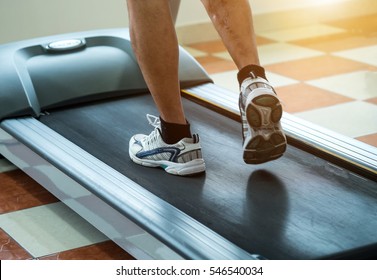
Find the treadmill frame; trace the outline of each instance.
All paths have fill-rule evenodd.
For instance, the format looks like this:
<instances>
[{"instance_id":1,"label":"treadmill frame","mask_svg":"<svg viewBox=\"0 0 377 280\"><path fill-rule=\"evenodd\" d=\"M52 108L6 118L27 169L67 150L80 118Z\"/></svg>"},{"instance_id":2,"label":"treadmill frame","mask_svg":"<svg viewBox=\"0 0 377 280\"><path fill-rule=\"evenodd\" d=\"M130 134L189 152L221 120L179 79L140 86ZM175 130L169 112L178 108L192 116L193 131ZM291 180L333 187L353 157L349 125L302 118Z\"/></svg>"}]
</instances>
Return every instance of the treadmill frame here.
<instances>
[{"instance_id":1,"label":"treadmill frame","mask_svg":"<svg viewBox=\"0 0 377 280\"><path fill-rule=\"evenodd\" d=\"M50 192L125 250L138 259L258 259L257 255L252 255L243 250L166 202L149 192L139 185L102 162L40 122L32 117L2 120L0 131L0 153L44 187ZM144 247L146 242L150 244L149 248Z\"/></svg>"},{"instance_id":2,"label":"treadmill frame","mask_svg":"<svg viewBox=\"0 0 377 280\"><path fill-rule=\"evenodd\" d=\"M21 118L3 120L0 125L0 153L43 186L50 192L125 250L138 259L257 259L264 258L258 254L252 255L240 248L153 194L91 155L31 116ZM285 113L282 119L282 125L291 142L298 143L304 148L320 151L336 161L344 163L343 167L354 166L354 170L375 178L377 170L377 156L373 148L360 142L324 129ZM237 102L238 95L213 84L205 84L184 90L184 94L188 97L234 116L238 115ZM146 248L146 242L153 245Z\"/></svg>"}]
</instances>

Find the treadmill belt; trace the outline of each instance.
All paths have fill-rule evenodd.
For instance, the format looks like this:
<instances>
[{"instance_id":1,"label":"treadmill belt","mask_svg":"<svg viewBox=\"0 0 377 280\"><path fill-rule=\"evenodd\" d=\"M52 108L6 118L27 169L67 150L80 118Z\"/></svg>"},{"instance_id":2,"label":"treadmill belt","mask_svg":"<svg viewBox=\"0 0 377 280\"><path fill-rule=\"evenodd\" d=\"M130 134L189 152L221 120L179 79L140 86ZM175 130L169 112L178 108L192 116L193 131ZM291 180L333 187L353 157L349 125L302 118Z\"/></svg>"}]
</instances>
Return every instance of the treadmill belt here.
<instances>
[{"instance_id":1,"label":"treadmill belt","mask_svg":"<svg viewBox=\"0 0 377 280\"><path fill-rule=\"evenodd\" d=\"M205 174L193 177L181 177L170 175L161 169L140 166L130 161L128 153L128 142L131 136L137 133L149 134L154 128L148 124L145 113L159 115L149 94L142 94L67 109L52 111L47 115L41 117L40 121L145 188L250 253L257 254L269 259L311 259L335 257L347 257L347 252L360 248L376 248L377 240L377 183L361 177L302 150L289 145L284 156L278 160L260 165L245 165L242 159L241 124L188 100L183 99L187 117L191 121L192 132L200 135L202 147L207 169Z\"/></svg>"}]
</instances>

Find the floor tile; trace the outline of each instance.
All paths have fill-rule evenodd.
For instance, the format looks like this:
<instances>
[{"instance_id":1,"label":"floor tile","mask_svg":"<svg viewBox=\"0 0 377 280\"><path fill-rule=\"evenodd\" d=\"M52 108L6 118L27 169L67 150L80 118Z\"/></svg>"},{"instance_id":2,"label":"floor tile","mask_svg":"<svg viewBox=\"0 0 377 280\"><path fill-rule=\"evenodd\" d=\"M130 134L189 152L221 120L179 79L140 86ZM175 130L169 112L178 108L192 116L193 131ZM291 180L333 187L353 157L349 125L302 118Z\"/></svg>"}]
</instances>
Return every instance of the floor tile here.
<instances>
[{"instance_id":1,"label":"floor tile","mask_svg":"<svg viewBox=\"0 0 377 280\"><path fill-rule=\"evenodd\" d=\"M354 138L366 135L377 133L377 111L377 106L366 102L358 101L351 102L342 104L294 114L297 116L314 123L347 136Z\"/></svg>"},{"instance_id":2,"label":"floor tile","mask_svg":"<svg viewBox=\"0 0 377 280\"><path fill-rule=\"evenodd\" d=\"M285 43L276 43L272 44L265 45L258 47L259 55L261 63L264 66L271 64L289 61L293 60L319 56L324 54L322 52L313 50L306 48Z\"/></svg>"},{"instance_id":3,"label":"floor tile","mask_svg":"<svg viewBox=\"0 0 377 280\"><path fill-rule=\"evenodd\" d=\"M296 40L309 38L327 35L334 34L344 33L345 31L344 29L323 24L314 24L305 26L286 29L263 32L262 36L273 40L285 42Z\"/></svg>"},{"instance_id":4,"label":"floor tile","mask_svg":"<svg viewBox=\"0 0 377 280\"><path fill-rule=\"evenodd\" d=\"M20 170L15 170L0 174L0 214L24 209L42 205L59 201L51 194L22 171Z\"/></svg>"},{"instance_id":5,"label":"floor tile","mask_svg":"<svg viewBox=\"0 0 377 280\"><path fill-rule=\"evenodd\" d=\"M375 45L377 44L377 37L373 36L357 35L349 33L343 33L341 34L337 34L329 36L325 36L295 41L289 42L292 44L298 45L309 48L329 53L333 52L346 50L368 46Z\"/></svg>"},{"instance_id":6,"label":"floor tile","mask_svg":"<svg viewBox=\"0 0 377 280\"><path fill-rule=\"evenodd\" d=\"M0 260L23 260L30 259L33 257L25 250L14 240L5 232L1 229L0 230Z\"/></svg>"},{"instance_id":7,"label":"floor tile","mask_svg":"<svg viewBox=\"0 0 377 280\"><path fill-rule=\"evenodd\" d=\"M370 103L375 104L377 105L377 98L373 98L365 100L366 101Z\"/></svg>"},{"instance_id":8,"label":"floor tile","mask_svg":"<svg viewBox=\"0 0 377 280\"><path fill-rule=\"evenodd\" d=\"M377 97L377 73L373 72L365 71L359 71L355 72L339 75L327 77L315 80L307 81L308 84L330 91L358 100L364 100L373 98Z\"/></svg>"},{"instance_id":9,"label":"floor tile","mask_svg":"<svg viewBox=\"0 0 377 280\"><path fill-rule=\"evenodd\" d=\"M222 59L229 60L227 61L232 61L232 59L230 55L227 51L223 51L223 52L212 53L212 56Z\"/></svg>"},{"instance_id":10,"label":"floor tile","mask_svg":"<svg viewBox=\"0 0 377 280\"><path fill-rule=\"evenodd\" d=\"M276 40L272 40L263 36L258 36L257 34L256 38L256 42L257 46L260 46L268 44L277 43L277 41Z\"/></svg>"},{"instance_id":11,"label":"floor tile","mask_svg":"<svg viewBox=\"0 0 377 280\"><path fill-rule=\"evenodd\" d=\"M237 70L237 68L234 62L233 61L221 59L217 57L212 56L208 55L210 56L201 57L197 58L197 60L203 67L207 72L209 74L210 74L229 71L233 70Z\"/></svg>"},{"instance_id":12,"label":"floor tile","mask_svg":"<svg viewBox=\"0 0 377 280\"><path fill-rule=\"evenodd\" d=\"M198 50L202 52L209 53L215 53L228 51L227 50L225 46L222 41L223 40L218 40L210 41L197 43L186 45L191 49L193 49ZM257 45L263 45L267 44L276 43L276 41L260 36L256 36L256 41Z\"/></svg>"},{"instance_id":13,"label":"floor tile","mask_svg":"<svg viewBox=\"0 0 377 280\"><path fill-rule=\"evenodd\" d=\"M351 32L358 34L377 34L377 14L373 14L369 15L363 15L358 17L342 19L341 20L331 21L326 24L328 24L332 26L349 30Z\"/></svg>"},{"instance_id":14,"label":"floor tile","mask_svg":"<svg viewBox=\"0 0 377 280\"><path fill-rule=\"evenodd\" d=\"M300 82L296 80L288 77L271 72L267 70L266 73L267 78L269 82L273 85L274 88L279 87L296 84Z\"/></svg>"},{"instance_id":15,"label":"floor tile","mask_svg":"<svg viewBox=\"0 0 377 280\"><path fill-rule=\"evenodd\" d=\"M214 40L216 41L211 41L196 43L187 45L192 49L194 49L207 53L221 52L226 51L226 47L224 45L221 40Z\"/></svg>"},{"instance_id":16,"label":"floor tile","mask_svg":"<svg viewBox=\"0 0 377 280\"><path fill-rule=\"evenodd\" d=\"M0 226L5 231L34 257L40 257L63 251L94 244L108 240L105 236L62 203L55 203L0 215Z\"/></svg>"},{"instance_id":17,"label":"floor tile","mask_svg":"<svg viewBox=\"0 0 377 280\"><path fill-rule=\"evenodd\" d=\"M365 143L375 147L377 147L377 133L373 133L375 134L364 135L364 136L357 137L358 140Z\"/></svg>"},{"instance_id":18,"label":"floor tile","mask_svg":"<svg viewBox=\"0 0 377 280\"><path fill-rule=\"evenodd\" d=\"M195 58L200 57L206 56L208 55L207 53L190 47L186 46L184 46L184 48L189 54Z\"/></svg>"},{"instance_id":19,"label":"floor tile","mask_svg":"<svg viewBox=\"0 0 377 280\"><path fill-rule=\"evenodd\" d=\"M133 260L134 258L112 241L108 241L96 244L75 249L67 251L61 252L47 256L41 257L38 259L43 260Z\"/></svg>"},{"instance_id":20,"label":"floor tile","mask_svg":"<svg viewBox=\"0 0 377 280\"><path fill-rule=\"evenodd\" d=\"M232 70L234 71L229 71L211 75L210 76L213 80L215 84L234 92L238 92L239 90L239 85L237 79L237 75L238 71L236 70Z\"/></svg>"},{"instance_id":21,"label":"floor tile","mask_svg":"<svg viewBox=\"0 0 377 280\"><path fill-rule=\"evenodd\" d=\"M258 47L259 56L262 66L265 66L271 64L289 61L299 59L313 57L323 55L323 52L317 51L302 47L284 43L275 43L273 44L264 45ZM230 60L232 59L228 52L221 52L219 53L215 53L212 55L220 58Z\"/></svg>"},{"instance_id":22,"label":"floor tile","mask_svg":"<svg viewBox=\"0 0 377 280\"><path fill-rule=\"evenodd\" d=\"M316 109L318 108L331 106L352 101L352 99L343 96L338 94L327 91L301 83L291 85L282 87L275 88L279 97L283 102L284 106L284 110L289 113L294 113L306 111Z\"/></svg>"},{"instance_id":23,"label":"floor tile","mask_svg":"<svg viewBox=\"0 0 377 280\"><path fill-rule=\"evenodd\" d=\"M375 46L371 46L354 49L343 51L338 52L334 52L333 55L334 55L350 59L368 64L375 66L377 66L377 45L373 45Z\"/></svg>"},{"instance_id":24,"label":"floor tile","mask_svg":"<svg viewBox=\"0 0 377 280\"><path fill-rule=\"evenodd\" d=\"M287 76L302 81L311 80L320 78L328 76L332 76L338 74L361 70L369 70L370 66L366 64L347 59L336 57L329 55L325 55L321 56L302 59L275 64L269 65L265 68L272 72Z\"/></svg>"},{"instance_id":25,"label":"floor tile","mask_svg":"<svg viewBox=\"0 0 377 280\"><path fill-rule=\"evenodd\" d=\"M229 71L225 72L217 73L210 75L216 85L223 87L231 91L239 93L239 85L237 79L237 75L238 71L236 70L232 70L234 71ZM266 75L271 84L275 87L277 87L289 85L293 84L298 83L298 81L287 77L266 71Z\"/></svg>"}]
</instances>

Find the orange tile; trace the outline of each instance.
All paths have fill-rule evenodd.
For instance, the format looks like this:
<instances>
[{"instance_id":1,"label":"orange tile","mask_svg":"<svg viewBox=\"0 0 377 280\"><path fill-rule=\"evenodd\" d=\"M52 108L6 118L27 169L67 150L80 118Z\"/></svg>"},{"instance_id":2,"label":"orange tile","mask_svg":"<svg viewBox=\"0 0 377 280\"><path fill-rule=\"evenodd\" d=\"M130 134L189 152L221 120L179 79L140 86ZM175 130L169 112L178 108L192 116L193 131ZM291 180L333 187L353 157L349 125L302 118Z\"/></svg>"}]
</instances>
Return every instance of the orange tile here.
<instances>
[{"instance_id":1,"label":"orange tile","mask_svg":"<svg viewBox=\"0 0 377 280\"><path fill-rule=\"evenodd\" d=\"M5 232L1 229L0 230L0 260L21 260L32 259L32 256L25 250L14 240Z\"/></svg>"},{"instance_id":2,"label":"orange tile","mask_svg":"<svg viewBox=\"0 0 377 280\"><path fill-rule=\"evenodd\" d=\"M377 133L373 134L362 136L355 139L358 139L360 141L375 147L377 147Z\"/></svg>"},{"instance_id":3,"label":"orange tile","mask_svg":"<svg viewBox=\"0 0 377 280\"><path fill-rule=\"evenodd\" d=\"M211 55L208 55L206 56L197 57L196 60L202 65L213 63L220 62L224 61L225 60Z\"/></svg>"},{"instance_id":4,"label":"orange tile","mask_svg":"<svg viewBox=\"0 0 377 280\"><path fill-rule=\"evenodd\" d=\"M46 190L23 172L19 170L15 170L10 172L0 173L0 180L1 184L0 191L0 214L19 210L51 203L59 201Z\"/></svg>"},{"instance_id":5,"label":"orange tile","mask_svg":"<svg viewBox=\"0 0 377 280\"><path fill-rule=\"evenodd\" d=\"M283 102L284 110L289 113L294 113L306 111L334 105L352 101L353 99L315 87L301 83L282 87L277 87L276 90L278 95Z\"/></svg>"},{"instance_id":6,"label":"orange tile","mask_svg":"<svg viewBox=\"0 0 377 280\"><path fill-rule=\"evenodd\" d=\"M354 71L363 70L373 71L377 70L377 67L358 62L343 58L336 57L329 55L325 55L317 57L303 59L274 64L266 66L266 69L272 72L289 77L293 78L297 80L304 81L321 78L323 77L346 73Z\"/></svg>"},{"instance_id":7,"label":"orange tile","mask_svg":"<svg viewBox=\"0 0 377 280\"><path fill-rule=\"evenodd\" d=\"M234 70L238 69L237 68L233 61L226 60L219 58L211 56L206 56L204 57L198 57L197 60L209 74L211 74L228 71Z\"/></svg>"},{"instance_id":8,"label":"orange tile","mask_svg":"<svg viewBox=\"0 0 377 280\"><path fill-rule=\"evenodd\" d=\"M120 247L112 241L105 242L80 248L62 252L48 256L39 258L42 260L133 260L134 258L126 252Z\"/></svg>"},{"instance_id":9,"label":"orange tile","mask_svg":"<svg viewBox=\"0 0 377 280\"><path fill-rule=\"evenodd\" d=\"M224 45L221 40L214 40L216 41L212 41L196 43L188 45L189 47L202 51L209 53L213 53L226 51L226 47Z\"/></svg>"},{"instance_id":10,"label":"orange tile","mask_svg":"<svg viewBox=\"0 0 377 280\"><path fill-rule=\"evenodd\" d=\"M216 40L212 41L202 42L199 43L189 44L188 47L196 49L210 54L227 51L226 47L225 46L222 41L223 40ZM276 42L276 41L260 36L256 36L256 39L257 45L263 45L272 43Z\"/></svg>"},{"instance_id":11,"label":"orange tile","mask_svg":"<svg viewBox=\"0 0 377 280\"><path fill-rule=\"evenodd\" d=\"M333 52L340 51L368 46L375 45L377 44L377 36L368 36L360 34L358 35L350 33L343 33L339 34L329 35L326 36L307 39L289 42L303 47L310 48L328 53Z\"/></svg>"},{"instance_id":12,"label":"orange tile","mask_svg":"<svg viewBox=\"0 0 377 280\"><path fill-rule=\"evenodd\" d=\"M377 98L372 98L364 101L371 103L372 103L377 105Z\"/></svg>"},{"instance_id":13,"label":"orange tile","mask_svg":"<svg viewBox=\"0 0 377 280\"><path fill-rule=\"evenodd\" d=\"M341 28L346 29L350 32L357 34L372 34L376 35L377 31L377 14L373 14L371 15L365 15L357 17L351 18L347 18L345 19L328 22L327 24L337 27Z\"/></svg>"},{"instance_id":14,"label":"orange tile","mask_svg":"<svg viewBox=\"0 0 377 280\"><path fill-rule=\"evenodd\" d=\"M274 43L278 42L277 41L266 38L262 36L256 36L256 42L258 46Z\"/></svg>"}]
</instances>

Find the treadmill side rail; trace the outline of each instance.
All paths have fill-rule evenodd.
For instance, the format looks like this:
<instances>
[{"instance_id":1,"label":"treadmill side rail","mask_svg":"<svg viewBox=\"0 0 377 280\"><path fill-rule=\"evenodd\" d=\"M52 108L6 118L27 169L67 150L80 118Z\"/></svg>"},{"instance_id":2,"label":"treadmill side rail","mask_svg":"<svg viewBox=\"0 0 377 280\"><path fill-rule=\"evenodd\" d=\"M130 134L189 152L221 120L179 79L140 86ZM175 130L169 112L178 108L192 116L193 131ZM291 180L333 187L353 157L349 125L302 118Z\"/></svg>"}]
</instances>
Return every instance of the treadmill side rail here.
<instances>
[{"instance_id":1,"label":"treadmill side rail","mask_svg":"<svg viewBox=\"0 0 377 280\"><path fill-rule=\"evenodd\" d=\"M110 167L69 141L34 118L27 117L2 121L0 131L0 153L4 154L7 158L37 180L42 178L36 178L34 170L38 168L35 159L25 157L25 149L23 152L22 161L17 161L17 150L13 147L20 145L27 149L32 150L38 158L53 166L71 181L73 187L82 186L82 190L76 189L69 192L76 195L67 198L66 190L59 189L59 181L52 182L48 175L48 170L39 169L48 179L40 183L51 192L85 218L88 210L81 207L72 207L80 205L80 191L89 192L96 201L101 203L102 207L93 206L93 211L97 211L96 215L101 216L104 207L112 210L118 218L123 216L125 221L110 219L104 223L105 227L98 229L106 233L108 229L108 223L115 222L110 226L117 228L121 223L126 224L131 221L136 224L136 228L141 228L174 251L177 257L181 257L189 259L258 259L257 255L251 255L171 205L149 192L139 185ZM88 219L93 225L98 227L93 220ZM122 246L121 242L115 238L115 242ZM120 231L119 235L125 234Z\"/></svg>"},{"instance_id":2,"label":"treadmill side rail","mask_svg":"<svg viewBox=\"0 0 377 280\"><path fill-rule=\"evenodd\" d=\"M377 149L374 147L349 137L345 136L284 112L281 122L289 143L303 149L317 154L324 158L361 175L377 181ZM239 118L238 99L238 93L233 92L214 84L206 84L182 90L189 98L206 106L210 106L224 114L226 114L233 118Z\"/></svg>"}]
</instances>

